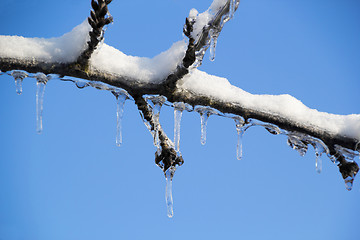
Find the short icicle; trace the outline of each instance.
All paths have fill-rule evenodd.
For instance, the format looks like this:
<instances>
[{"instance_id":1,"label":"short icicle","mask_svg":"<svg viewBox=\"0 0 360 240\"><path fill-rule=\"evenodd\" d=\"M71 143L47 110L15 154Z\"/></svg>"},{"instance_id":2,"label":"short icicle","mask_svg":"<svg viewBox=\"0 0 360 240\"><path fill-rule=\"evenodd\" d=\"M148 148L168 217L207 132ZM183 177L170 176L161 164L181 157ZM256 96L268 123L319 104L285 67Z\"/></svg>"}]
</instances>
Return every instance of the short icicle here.
<instances>
[{"instance_id":1,"label":"short icicle","mask_svg":"<svg viewBox=\"0 0 360 240\"><path fill-rule=\"evenodd\" d=\"M174 103L174 139L175 151L178 152L180 151L180 131L182 114L185 109L185 104L182 102L176 102L178 103Z\"/></svg>"},{"instance_id":2,"label":"short icicle","mask_svg":"<svg viewBox=\"0 0 360 240\"><path fill-rule=\"evenodd\" d=\"M321 153L319 153L316 149L315 151L316 159L315 163L316 171L320 174L322 171L322 164Z\"/></svg>"},{"instance_id":3,"label":"short icicle","mask_svg":"<svg viewBox=\"0 0 360 240\"><path fill-rule=\"evenodd\" d=\"M238 160L241 160L242 158L243 150L242 143L242 139L245 131L244 124L244 120L240 118L235 118L234 120L236 125L237 137L237 144L236 155Z\"/></svg>"},{"instance_id":4,"label":"short icicle","mask_svg":"<svg viewBox=\"0 0 360 240\"><path fill-rule=\"evenodd\" d=\"M207 121L209 116L206 111L205 113L200 113L201 123L201 139L200 141L202 145L205 145L206 143L206 135Z\"/></svg>"},{"instance_id":5,"label":"short icicle","mask_svg":"<svg viewBox=\"0 0 360 240\"><path fill-rule=\"evenodd\" d=\"M166 183L165 193L165 197L167 209L167 216L170 218L172 218L174 214L173 210L173 206L172 187L172 181L174 173L176 169L172 166L167 169L165 173Z\"/></svg>"},{"instance_id":6,"label":"short icicle","mask_svg":"<svg viewBox=\"0 0 360 240\"><path fill-rule=\"evenodd\" d=\"M22 94L22 83L23 79L27 77L29 75L26 72L22 71L16 71L18 70L14 71L10 74L14 77L15 82L16 92L19 96L20 95Z\"/></svg>"},{"instance_id":7,"label":"short icicle","mask_svg":"<svg viewBox=\"0 0 360 240\"><path fill-rule=\"evenodd\" d=\"M351 191L353 186L354 176L351 176L347 177L345 180L344 178L345 184L345 186L348 191Z\"/></svg>"},{"instance_id":8,"label":"short icicle","mask_svg":"<svg viewBox=\"0 0 360 240\"><path fill-rule=\"evenodd\" d=\"M43 129L42 120L43 104L45 88L47 81L49 80L46 75L42 73L38 73L36 76L37 83L36 92L36 119L37 125L36 130L38 134L41 134Z\"/></svg>"},{"instance_id":9,"label":"short icicle","mask_svg":"<svg viewBox=\"0 0 360 240\"><path fill-rule=\"evenodd\" d=\"M128 100L128 95L126 91L121 89L117 90L112 92L114 94L116 98L117 108L116 114L117 118L116 131L116 145L120 147L122 143L122 121L124 110L124 105L127 98Z\"/></svg>"},{"instance_id":10,"label":"short icicle","mask_svg":"<svg viewBox=\"0 0 360 240\"><path fill-rule=\"evenodd\" d=\"M215 59L216 51L216 47L217 43L218 33L215 31L211 29L209 34L210 36L210 55L209 57L210 61L214 61Z\"/></svg>"},{"instance_id":11,"label":"short icicle","mask_svg":"<svg viewBox=\"0 0 360 240\"><path fill-rule=\"evenodd\" d=\"M322 161L321 157L323 152L327 153L328 151L323 143L314 141L312 144L314 148L316 158L315 163L316 171L320 174L322 171Z\"/></svg>"},{"instance_id":12,"label":"short icicle","mask_svg":"<svg viewBox=\"0 0 360 240\"><path fill-rule=\"evenodd\" d=\"M210 107L197 106L194 110L200 114L201 124L201 137L200 141L202 145L205 145L206 143L206 132L208 117L214 114L218 114L219 113Z\"/></svg>"}]
</instances>

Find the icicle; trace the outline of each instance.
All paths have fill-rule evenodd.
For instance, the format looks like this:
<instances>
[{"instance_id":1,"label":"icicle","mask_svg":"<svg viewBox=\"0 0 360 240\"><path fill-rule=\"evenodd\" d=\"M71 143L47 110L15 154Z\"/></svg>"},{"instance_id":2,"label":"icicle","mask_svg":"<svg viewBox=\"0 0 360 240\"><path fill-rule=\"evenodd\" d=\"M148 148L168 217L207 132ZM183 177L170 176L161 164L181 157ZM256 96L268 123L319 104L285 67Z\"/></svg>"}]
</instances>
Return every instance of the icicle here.
<instances>
[{"instance_id":1,"label":"icicle","mask_svg":"<svg viewBox=\"0 0 360 240\"><path fill-rule=\"evenodd\" d=\"M230 0L229 13L229 19L232 19L234 16L234 14L240 2L240 0Z\"/></svg>"},{"instance_id":2,"label":"icicle","mask_svg":"<svg viewBox=\"0 0 360 240\"><path fill-rule=\"evenodd\" d=\"M42 122L43 103L45 88L48 79L45 74L41 73L38 73L36 76L37 83L36 94L36 119L37 125L36 130L38 134L41 134L43 129Z\"/></svg>"},{"instance_id":3,"label":"icicle","mask_svg":"<svg viewBox=\"0 0 360 240\"><path fill-rule=\"evenodd\" d=\"M201 139L200 141L202 145L205 145L206 143L206 132L207 122L209 115L207 112L202 112L200 113L201 123Z\"/></svg>"},{"instance_id":4,"label":"icicle","mask_svg":"<svg viewBox=\"0 0 360 240\"><path fill-rule=\"evenodd\" d=\"M235 124L236 124L237 138L237 142L236 155L238 160L241 160L242 158L243 151L242 140L244 133L246 129L244 127L244 120L241 118L234 118Z\"/></svg>"},{"instance_id":5,"label":"icicle","mask_svg":"<svg viewBox=\"0 0 360 240\"><path fill-rule=\"evenodd\" d=\"M317 146L314 146L314 149L316 157L315 163L316 171L320 174L322 170L322 161L321 157L322 153Z\"/></svg>"},{"instance_id":6,"label":"icicle","mask_svg":"<svg viewBox=\"0 0 360 240\"><path fill-rule=\"evenodd\" d=\"M175 167L171 167L167 169L165 173L166 182L165 195L167 210L167 216L170 218L172 218L174 213L173 212L173 206L172 187L172 181L174 173L176 169Z\"/></svg>"},{"instance_id":7,"label":"icicle","mask_svg":"<svg viewBox=\"0 0 360 240\"><path fill-rule=\"evenodd\" d=\"M206 133L207 121L209 117L210 116L214 114L218 115L218 112L210 107L203 107L197 106L194 110L200 114L201 124L201 139L200 141L202 145L205 145L206 141Z\"/></svg>"},{"instance_id":8,"label":"icicle","mask_svg":"<svg viewBox=\"0 0 360 240\"><path fill-rule=\"evenodd\" d=\"M321 173L322 169L322 165L321 152L320 154L316 148L315 150L315 154L316 158L315 163L316 172Z\"/></svg>"},{"instance_id":9,"label":"icicle","mask_svg":"<svg viewBox=\"0 0 360 240\"><path fill-rule=\"evenodd\" d=\"M11 75L13 76L15 81L16 93L19 95L21 95L22 91L22 82L24 78L28 76L28 74L26 72L22 71L14 70L16 71L12 71Z\"/></svg>"},{"instance_id":10,"label":"icicle","mask_svg":"<svg viewBox=\"0 0 360 240\"><path fill-rule=\"evenodd\" d=\"M128 100L128 95L126 91L121 89L117 89L112 91L112 93L115 95L117 104L117 110L116 114L117 118L116 131L116 145L120 147L122 143L122 121L124 110L124 105L127 98Z\"/></svg>"},{"instance_id":11,"label":"icicle","mask_svg":"<svg viewBox=\"0 0 360 240\"><path fill-rule=\"evenodd\" d=\"M178 152L180 151L180 129L181 123L182 113L186 108L185 104L182 102L176 102L178 103L174 103L174 139L175 151Z\"/></svg>"},{"instance_id":12,"label":"icicle","mask_svg":"<svg viewBox=\"0 0 360 240\"><path fill-rule=\"evenodd\" d=\"M217 41L219 33L216 31L212 29L211 29L209 33L210 37L210 54L209 58L212 62L213 61L215 60L216 50Z\"/></svg>"},{"instance_id":13,"label":"icicle","mask_svg":"<svg viewBox=\"0 0 360 240\"><path fill-rule=\"evenodd\" d=\"M152 108L152 116L154 123L155 127L153 137L154 135L154 145L158 148L156 149L160 150L160 145L159 132L158 134L160 124L159 119L159 117L162 105L163 105L166 100L167 99L163 96L149 96L151 97L146 97L146 101L149 103ZM151 126L149 130L151 131Z\"/></svg>"},{"instance_id":14,"label":"icicle","mask_svg":"<svg viewBox=\"0 0 360 240\"><path fill-rule=\"evenodd\" d=\"M326 145L320 140L313 138L309 138L309 140L308 140L310 143L314 148L316 158L315 163L316 171L319 173L323 172L322 171L322 161L321 157L323 153L328 154L329 154L329 151ZM333 158L329 158L333 161Z\"/></svg>"}]
</instances>

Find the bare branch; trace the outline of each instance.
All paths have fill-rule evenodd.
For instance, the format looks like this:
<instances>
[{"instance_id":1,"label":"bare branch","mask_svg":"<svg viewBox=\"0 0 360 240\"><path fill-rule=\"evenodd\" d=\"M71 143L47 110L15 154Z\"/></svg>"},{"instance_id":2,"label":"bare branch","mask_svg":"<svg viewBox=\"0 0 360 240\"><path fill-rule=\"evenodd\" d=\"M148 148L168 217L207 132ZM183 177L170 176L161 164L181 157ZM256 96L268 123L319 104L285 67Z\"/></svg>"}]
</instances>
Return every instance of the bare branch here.
<instances>
[{"instance_id":1,"label":"bare branch","mask_svg":"<svg viewBox=\"0 0 360 240\"><path fill-rule=\"evenodd\" d=\"M103 39L104 30L103 29L104 26L110 24L113 20L112 16L109 14L108 10L107 5L111 3L112 0L105 1L103 0L92 0L91 3L93 10L90 11L90 17L88 17L88 22L92 28L92 31L89 32L90 40L86 43L88 43L87 49L78 57L77 62L81 67L86 68L89 60L94 51L98 45Z\"/></svg>"}]
</instances>

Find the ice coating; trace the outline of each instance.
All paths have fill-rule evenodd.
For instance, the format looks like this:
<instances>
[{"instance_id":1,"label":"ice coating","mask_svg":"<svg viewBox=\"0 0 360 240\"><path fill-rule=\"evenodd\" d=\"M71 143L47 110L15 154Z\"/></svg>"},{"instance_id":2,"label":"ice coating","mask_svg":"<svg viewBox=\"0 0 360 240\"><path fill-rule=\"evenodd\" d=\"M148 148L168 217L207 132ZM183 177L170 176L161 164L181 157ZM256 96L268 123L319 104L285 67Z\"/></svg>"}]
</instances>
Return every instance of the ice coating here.
<instances>
[{"instance_id":1,"label":"ice coating","mask_svg":"<svg viewBox=\"0 0 360 240\"><path fill-rule=\"evenodd\" d=\"M272 115L285 117L294 122L304 124L315 127L322 130L328 131L333 134L337 134L346 136L360 140L360 114L340 115L332 114L324 112L320 112L315 109L311 109L305 106L302 102L287 94L281 95L261 95L251 94L241 89L230 84L227 79L211 75L198 70L193 70L192 73L187 75L177 83L178 92L185 91L194 93L198 96L204 96L209 97L218 102L232 102L236 106L253 109L260 112L267 113Z\"/></svg>"},{"instance_id":2,"label":"ice coating","mask_svg":"<svg viewBox=\"0 0 360 240\"><path fill-rule=\"evenodd\" d=\"M156 146L158 151L160 151L160 147L159 130L160 124L159 119L161 108L164 103L166 100L167 99L163 96L150 96L145 98L148 103L150 107L151 105L152 111L152 120L154 123L154 130L153 132L149 124L147 126L149 130L153 135L154 139L154 146Z\"/></svg>"}]
</instances>

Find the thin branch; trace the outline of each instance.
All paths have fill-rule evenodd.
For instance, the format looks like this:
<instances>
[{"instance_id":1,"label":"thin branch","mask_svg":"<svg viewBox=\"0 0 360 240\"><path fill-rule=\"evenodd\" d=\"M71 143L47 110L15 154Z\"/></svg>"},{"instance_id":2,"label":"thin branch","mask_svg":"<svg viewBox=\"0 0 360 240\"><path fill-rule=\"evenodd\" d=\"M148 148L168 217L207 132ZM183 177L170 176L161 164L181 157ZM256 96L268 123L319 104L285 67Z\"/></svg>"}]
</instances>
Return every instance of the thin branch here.
<instances>
[{"instance_id":1,"label":"thin branch","mask_svg":"<svg viewBox=\"0 0 360 240\"><path fill-rule=\"evenodd\" d=\"M92 28L92 31L89 32L90 39L87 43L88 45L86 50L78 57L77 62L81 67L86 68L86 67L91 56L98 45L103 39L104 31L104 26L109 24L114 21L112 17L108 11L107 5L111 3L112 0L106 0L108 1L102 0L92 0L91 3L93 10L90 11L90 17L88 17L88 22Z\"/></svg>"}]
</instances>

